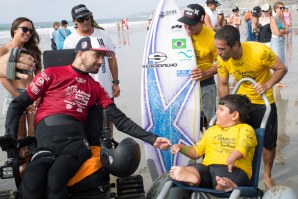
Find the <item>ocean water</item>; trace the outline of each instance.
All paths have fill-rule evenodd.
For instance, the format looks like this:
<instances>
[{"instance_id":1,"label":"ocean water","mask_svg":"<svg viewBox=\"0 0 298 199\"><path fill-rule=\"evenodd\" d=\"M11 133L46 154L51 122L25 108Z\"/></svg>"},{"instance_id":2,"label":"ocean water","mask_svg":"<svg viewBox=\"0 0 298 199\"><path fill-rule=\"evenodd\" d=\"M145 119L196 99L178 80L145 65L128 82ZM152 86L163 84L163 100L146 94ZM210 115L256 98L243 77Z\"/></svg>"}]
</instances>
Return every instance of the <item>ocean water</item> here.
<instances>
[{"instance_id":1,"label":"ocean water","mask_svg":"<svg viewBox=\"0 0 298 199\"><path fill-rule=\"evenodd\" d=\"M11 24L0 24L0 45L7 43L10 39L11 38L10 33ZM39 35L45 34L49 34L53 24L53 22L34 22L34 25ZM98 19L94 20L101 26L106 29L109 29L116 28L116 23L117 19L102 19L96 20ZM132 28L138 25L147 23L147 17L143 16L145 17L141 17L129 18L128 23L129 27ZM74 29L74 24L72 21L68 21L68 27L72 32Z\"/></svg>"}]
</instances>

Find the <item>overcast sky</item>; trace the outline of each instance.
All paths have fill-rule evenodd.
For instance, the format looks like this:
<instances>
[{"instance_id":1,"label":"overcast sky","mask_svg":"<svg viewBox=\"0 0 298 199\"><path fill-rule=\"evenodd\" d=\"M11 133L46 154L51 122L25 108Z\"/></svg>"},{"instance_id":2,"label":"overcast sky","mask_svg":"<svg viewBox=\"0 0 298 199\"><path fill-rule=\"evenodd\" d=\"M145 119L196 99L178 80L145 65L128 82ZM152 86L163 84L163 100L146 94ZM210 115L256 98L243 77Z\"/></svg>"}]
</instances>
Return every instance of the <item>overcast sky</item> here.
<instances>
[{"instance_id":1,"label":"overcast sky","mask_svg":"<svg viewBox=\"0 0 298 199\"><path fill-rule=\"evenodd\" d=\"M85 4L89 10L93 12L95 19L116 18L132 14L143 12L150 12L155 9L159 1L160 0L85 0L81 1L77 0L0 0L0 24L10 24L15 18L20 17L27 17L35 22L61 21L62 19L71 20L71 9L72 7L81 3ZM176 0L177 6L184 6L196 2L196 3L205 2L204 0ZM206 4L201 4L204 6Z\"/></svg>"}]
</instances>

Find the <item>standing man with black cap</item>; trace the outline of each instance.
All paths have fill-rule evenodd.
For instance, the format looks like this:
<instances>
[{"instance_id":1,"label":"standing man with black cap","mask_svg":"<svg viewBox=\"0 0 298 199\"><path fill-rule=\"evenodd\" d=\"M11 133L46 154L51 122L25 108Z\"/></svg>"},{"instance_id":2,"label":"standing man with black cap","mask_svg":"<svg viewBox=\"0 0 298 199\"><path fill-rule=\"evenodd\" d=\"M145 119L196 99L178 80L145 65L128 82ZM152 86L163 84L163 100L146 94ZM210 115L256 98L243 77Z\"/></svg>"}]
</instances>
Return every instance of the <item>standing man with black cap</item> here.
<instances>
[{"instance_id":1,"label":"standing man with black cap","mask_svg":"<svg viewBox=\"0 0 298 199\"><path fill-rule=\"evenodd\" d=\"M64 49L69 49L74 48L79 40L84 37L90 36L99 38L102 47L104 47L110 50L114 50L115 46L109 36L107 32L102 29L104 28L99 27L97 23L93 20L93 14L84 4L80 4L73 7L71 12L74 24L75 22L77 29L69 36L68 36L64 42ZM117 60L115 56L111 58L104 58L103 65L102 63L101 69L97 74L93 74L92 77L103 86L111 98L120 96L119 80L118 77L118 69Z\"/></svg>"},{"instance_id":2,"label":"standing man with black cap","mask_svg":"<svg viewBox=\"0 0 298 199\"><path fill-rule=\"evenodd\" d=\"M216 27L217 25L217 13L216 8L221 5L217 0L207 0L206 2L207 6L205 8L206 15L204 20L206 25L206 26L215 31L221 27Z\"/></svg>"},{"instance_id":3,"label":"standing man with black cap","mask_svg":"<svg viewBox=\"0 0 298 199\"><path fill-rule=\"evenodd\" d=\"M215 62L217 55L216 49L214 45L214 38L215 32L210 29L204 25L205 14L205 10L201 5L197 4L189 4L184 12L184 16L177 21L184 23L185 28L188 35L191 36L194 48L197 63L197 67L192 70L191 77L195 80L199 80L201 85L202 107L204 113L207 118L207 122L209 122L215 114L216 106L216 87L215 83L214 76L217 72L217 67Z\"/></svg>"}]
</instances>

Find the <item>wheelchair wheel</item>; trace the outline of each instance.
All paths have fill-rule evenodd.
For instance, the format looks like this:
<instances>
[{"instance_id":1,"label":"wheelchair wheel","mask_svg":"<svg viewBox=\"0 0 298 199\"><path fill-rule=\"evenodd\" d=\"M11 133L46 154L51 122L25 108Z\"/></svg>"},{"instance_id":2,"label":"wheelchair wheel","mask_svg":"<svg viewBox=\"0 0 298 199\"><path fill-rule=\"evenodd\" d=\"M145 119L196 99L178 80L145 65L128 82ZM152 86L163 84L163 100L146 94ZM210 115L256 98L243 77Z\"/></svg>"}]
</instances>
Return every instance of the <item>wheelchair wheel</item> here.
<instances>
[{"instance_id":1,"label":"wheelchair wheel","mask_svg":"<svg viewBox=\"0 0 298 199\"><path fill-rule=\"evenodd\" d=\"M167 173L158 177L151 186L146 196L146 199L156 199L160 193L164 186L167 181L171 179ZM173 186L170 190L166 198L164 199L189 199L191 196L191 191L186 190L176 186Z\"/></svg>"}]
</instances>

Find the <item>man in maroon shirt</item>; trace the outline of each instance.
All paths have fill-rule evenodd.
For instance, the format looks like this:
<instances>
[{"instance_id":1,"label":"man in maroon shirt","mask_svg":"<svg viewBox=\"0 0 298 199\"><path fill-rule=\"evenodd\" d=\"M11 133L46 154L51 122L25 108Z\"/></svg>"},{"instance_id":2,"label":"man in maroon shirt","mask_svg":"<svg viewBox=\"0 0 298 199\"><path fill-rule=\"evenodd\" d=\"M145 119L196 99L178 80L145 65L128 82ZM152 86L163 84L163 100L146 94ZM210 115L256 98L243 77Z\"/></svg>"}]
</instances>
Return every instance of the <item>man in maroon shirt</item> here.
<instances>
[{"instance_id":1,"label":"man in maroon shirt","mask_svg":"<svg viewBox=\"0 0 298 199\"><path fill-rule=\"evenodd\" d=\"M80 40L75 48L76 56L72 65L48 68L36 76L23 94L13 100L8 110L5 127L7 136L12 136L15 140L20 116L26 108L40 97L40 103L37 110L35 124L36 128L35 133L38 151L33 157L31 162L26 169L23 176L22 189L22 197L33 199L48 198L63 199L68 198L67 183L70 178L75 174L83 162L90 158L91 154L88 142L84 133L84 125L87 115L88 109L95 104L108 110L109 114L109 118L115 125L117 129L151 144L159 149L166 150L171 144L168 139L159 137L143 129L128 118L118 109L100 84L91 77L88 73L97 73L103 60L103 56L114 56L114 52L101 47L97 38L93 37L85 37Z\"/></svg>"}]
</instances>

